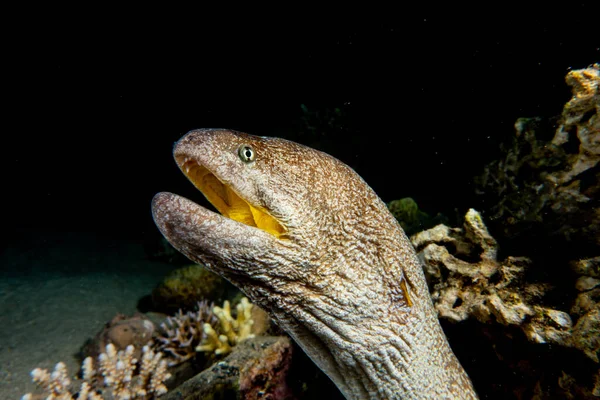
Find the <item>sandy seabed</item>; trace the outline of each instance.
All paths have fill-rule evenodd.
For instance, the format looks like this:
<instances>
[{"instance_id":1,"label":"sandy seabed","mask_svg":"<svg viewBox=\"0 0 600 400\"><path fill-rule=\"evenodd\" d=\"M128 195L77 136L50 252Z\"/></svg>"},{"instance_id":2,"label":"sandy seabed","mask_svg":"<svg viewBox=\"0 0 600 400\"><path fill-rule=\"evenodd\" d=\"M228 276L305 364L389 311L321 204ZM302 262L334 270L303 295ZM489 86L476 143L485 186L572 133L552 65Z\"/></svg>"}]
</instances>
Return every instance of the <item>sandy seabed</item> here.
<instances>
[{"instance_id":1,"label":"sandy seabed","mask_svg":"<svg viewBox=\"0 0 600 400\"><path fill-rule=\"evenodd\" d=\"M0 270L2 274L0 281L0 400L20 399L22 395L35 389L29 374L36 366L52 370L58 361L66 363L70 375L75 375L79 369L78 353L87 339L93 337L116 313L133 314L140 299L150 294L152 290L173 267L164 263L148 260L144 252L142 243L124 239L113 239L90 233L45 233L14 238L4 243L0 253Z\"/></svg>"}]
</instances>

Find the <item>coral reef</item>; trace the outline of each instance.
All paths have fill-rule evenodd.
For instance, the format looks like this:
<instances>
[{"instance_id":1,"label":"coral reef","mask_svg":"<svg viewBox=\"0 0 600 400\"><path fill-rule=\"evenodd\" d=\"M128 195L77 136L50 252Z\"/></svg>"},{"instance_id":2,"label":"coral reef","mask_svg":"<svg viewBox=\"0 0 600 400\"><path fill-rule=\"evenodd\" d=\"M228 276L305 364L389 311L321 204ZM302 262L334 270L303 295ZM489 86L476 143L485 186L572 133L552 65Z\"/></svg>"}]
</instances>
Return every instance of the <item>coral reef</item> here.
<instances>
[{"instance_id":1,"label":"coral reef","mask_svg":"<svg viewBox=\"0 0 600 400\"><path fill-rule=\"evenodd\" d=\"M574 286L579 292L570 313L578 317L577 321L573 329L573 340L574 346L581 350L589 357L597 363L600 363L600 257L578 260L571 263L571 268L579 276ZM600 380L596 386L599 394L600 392Z\"/></svg>"},{"instance_id":2,"label":"coral reef","mask_svg":"<svg viewBox=\"0 0 600 400\"><path fill-rule=\"evenodd\" d=\"M387 204L388 208L392 214L398 221L407 235L411 235L415 233L432 227L438 224L447 222L446 218L440 214L438 214L434 217L420 210L416 202L411 197L391 201Z\"/></svg>"},{"instance_id":3,"label":"coral reef","mask_svg":"<svg viewBox=\"0 0 600 400\"><path fill-rule=\"evenodd\" d=\"M501 262L497 260L498 246L495 240L488 232L478 212L470 208L466 215L463 229L439 225L433 229L415 234L411 239L425 265L425 272L432 290L432 297L440 317L456 322L462 321L472 317L483 323L496 321L504 325L520 325L533 342L561 342L564 332L568 332L571 327L571 321L568 314L535 305L547 288L542 284L530 284L524 281L524 272L532 265L529 259L521 257L509 257Z\"/></svg>"},{"instance_id":4,"label":"coral reef","mask_svg":"<svg viewBox=\"0 0 600 400\"><path fill-rule=\"evenodd\" d=\"M84 356L95 358L106 349L107 345L112 343L118 350L125 350L128 346L133 345L136 350L134 357L138 359L141 355L141 349L152 340L155 329L154 325L148 318L138 313L130 317L122 314L117 314L112 320L105 324L104 328L90 341L84 345L82 352Z\"/></svg>"},{"instance_id":5,"label":"coral reef","mask_svg":"<svg viewBox=\"0 0 600 400\"><path fill-rule=\"evenodd\" d=\"M231 351L232 347L247 339L254 338L252 327L254 323L252 316L253 305L244 296L238 304L236 308L236 319L231 314L231 309L229 301L225 301L223 307L214 307L213 312L217 317L219 322L216 329L209 323L205 323L203 329L206 337L199 346L195 347L197 351L206 352L213 352L217 355L227 354Z\"/></svg>"},{"instance_id":6,"label":"coral reef","mask_svg":"<svg viewBox=\"0 0 600 400\"><path fill-rule=\"evenodd\" d=\"M554 394L571 398L586 398L600 394L599 370L600 356L600 273L598 251L600 240L600 63L584 69L569 72L565 80L572 90L572 97L564 106L561 116L555 119L521 118L515 123L516 135L508 146L503 147L500 159L487 165L483 174L476 178L477 190L489 227L506 247L535 259L508 257L502 261L485 259L485 253L471 252L461 253L456 246L465 246L461 231L437 227L436 238L431 231L428 238L421 239L447 248L454 258L465 260L482 271L483 280L469 280L465 274L457 274L459 265L441 249L431 248L422 257L435 261L425 268L431 272L434 294L440 316L455 321L474 318L483 323L488 312L507 327L488 336L494 337L494 346L503 340L502 335L514 337L508 326L512 326L522 331L530 342L559 345L561 351L544 355L548 365L556 363L563 367L547 368L537 376L538 393L547 393L542 388L554 388ZM513 358L512 366L527 365L532 372L540 360ZM489 266L498 273L490 275L484 271ZM508 359L506 352L498 352L498 358ZM470 241L467 246L482 247L476 242ZM465 232L470 229L466 221Z\"/></svg>"},{"instance_id":7,"label":"coral reef","mask_svg":"<svg viewBox=\"0 0 600 400\"><path fill-rule=\"evenodd\" d=\"M566 239L580 246L594 247L600 245L600 208L598 202L600 191L600 64L595 64L587 68L569 72L565 81L572 87L573 97L565 104L556 130L553 121L547 121L537 118L521 118L515 123L516 135L511 145L503 149L504 157L487 165L484 173L476 179L478 192L482 197L485 215L489 215L490 226L507 237L516 239L527 236L555 236L560 239Z\"/></svg>"},{"instance_id":8,"label":"coral reef","mask_svg":"<svg viewBox=\"0 0 600 400\"><path fill-rule=\"evenodd\" d=\"M549 283L528 282L526 273L536 266L529 258L510 256L498 261L498 244L488 231L479 213L471 208L466 214L463 228L452 228L442 225L412 236L411 240L424 264L424 270L429 283L433 301L440 318L455 323L468 320L474 320L497 329L483 328L486 336L490 337L495 347L498 358L506 360L511 358L501 350L500 343L506 340L505 336L514 338L515 330L520 330L531 344L553 344L579 353L566 356L570 362L584 356L588 358L587 363L598 369L600 350L600 309L598 303L600 296L599 279L599 257L572 262L572 269L581 275L572 285L581 291L569 313L543 304L545 294L551 289ZM574 377L561 379L563 386L573 388ZM531 360L517 360L512 363L521 367L532 364ZM578 384L578 390L587 393L600 388L590 389ZM537 381L539 385L546 387L551 384ZM589 376L577 380L590 380ZM563 376L571 376L562 370ZM536 370L529 365L529 370Z\"/></svg>"},{"instance_id":9,"label":"coral reef","mask_svg":"<svg viewBox=\"0 0 600 400\"><path fill-rule=\"evenodd\" d=\"M168 317L165 322L161 324L161 329L157 337L158 349L166 354L168 366L173 366L184 362L192 358L196 355L196 347L202 343L206 338L204 326L206 323L214 329L217 325L219 321L217 317L212 311L214 304L206 300L197 303L197 309L195 312L189 311L185 314L181 309L176 315Z\"/></svg>"},{"instance_id":10,"label":"coral reef","mask_svg":"<svg viewBox=\"0 0 600 400\"><path fill-rule=\"evenodd\" d=\"M295 398L286 383L289 365L292 358L292 345L290 339L286 337L261 336L263 337L251 338L236 346L228 356L165 395L161 400L187 400L205 398L283 399L291 399Z\"/></svg>"},{"instance_id":11,"label":"coral reef","mask_svg":"<svg viewBox=\"0 0 600 400\"><path fill-rule=\"evenodd\" d=\"M224 280L217 275L209 271L201 265L195 264L174 270L152 291L152 301L155 309L168 314L176 313L180 308L185 311L194 309L199 301L206 299L215 300L219 299L224 293Z\"/></svg>"},{"instance_id":12,"label":"coral reef","mask_svg":"<svg viewBox=\"0 0 600 400\"><path fill-rule=\"evenodd\" d=\"M74 394L71 390L72 383L63 363L58 363L52 373L38 368L34 369L31 374L33 379L44 392L45 398L51 400L107 400L111 399L118 400L138 399L143 400L153 399L168 392L164 382L170 377L165 360L161 359L162 353L156 353L147 346L143 347L140 361L134 357L135 351L134 347L130 345L125 350L117 351L114 345L110 344L106 346L106 352L99 355L97 360L98 370L94 369L92 358L87 356L82 365L83 377L79 390ZM40 396L29 393L23 396L22 400L32 400Z\"/></svg>"}]
</instances>

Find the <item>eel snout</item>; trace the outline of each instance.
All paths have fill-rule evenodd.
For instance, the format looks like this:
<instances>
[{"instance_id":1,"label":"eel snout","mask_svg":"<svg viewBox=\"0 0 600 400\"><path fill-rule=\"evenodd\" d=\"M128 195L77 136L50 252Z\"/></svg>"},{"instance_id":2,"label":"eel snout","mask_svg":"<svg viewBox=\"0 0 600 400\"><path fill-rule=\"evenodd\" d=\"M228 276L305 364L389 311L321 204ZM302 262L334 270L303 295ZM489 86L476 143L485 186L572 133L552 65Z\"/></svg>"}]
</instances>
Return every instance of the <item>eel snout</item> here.
<instances>
[{"instance_id":1,"label":"eel snout","mask_svg":"<svg viewBox=\"0 0 600 400\"><path fill-rule=\"evenodd\" d=\"M221 265L232 264L231 260L239 254L253 254L257 248L275 248L280 241L271 234L209 210L181 196L167 192L162 192L155 195L152 201L152 212L155 223L165 238L176 248L187 256L191 260L205 264L212 264L216 262Z\"/></svg>"}]
</instances>

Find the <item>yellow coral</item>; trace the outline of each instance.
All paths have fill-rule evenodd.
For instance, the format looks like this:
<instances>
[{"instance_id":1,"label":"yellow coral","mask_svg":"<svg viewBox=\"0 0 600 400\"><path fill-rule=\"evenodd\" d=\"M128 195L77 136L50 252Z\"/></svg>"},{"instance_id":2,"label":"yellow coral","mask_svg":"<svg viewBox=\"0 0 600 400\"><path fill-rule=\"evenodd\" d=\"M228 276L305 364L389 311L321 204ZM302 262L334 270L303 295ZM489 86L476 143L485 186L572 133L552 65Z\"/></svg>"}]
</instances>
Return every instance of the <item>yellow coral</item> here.
<instances>
[{"instance_id":1,"label":"yellow coral","mask_svg":"<svg viewBox=\"0 0 600 400\"><path fill-rule=\"evenodd\" d=\"M232 347L244 340L254 337L252 333L252 327L254 323L252 316L252 305L245 296L236 307L237 312L235 320L231 314L231 309L229 301L225 301L223 307L214 307L213 312L217 317L219 321L217 328L220 334L208 323L203 326L206 337L199 346L195 347L197 351L206 352L213 352L218 355L225 354L231 351Z\"/></svg>"},{"instance_id":2,"label":"yellow coral","mask_svg":"<svg viewBox=\"0 0 600 400\"><path fill-rule=\"evenodd\" d=\"M600 85L600 64L594 64L587 68L583 69L570 71L565 78L566 82L573 88L573 97L567 104L567 108L575 108L581 101L585 101L592 98L598 94L598 89Z\"/></svg>"}]
</instances>

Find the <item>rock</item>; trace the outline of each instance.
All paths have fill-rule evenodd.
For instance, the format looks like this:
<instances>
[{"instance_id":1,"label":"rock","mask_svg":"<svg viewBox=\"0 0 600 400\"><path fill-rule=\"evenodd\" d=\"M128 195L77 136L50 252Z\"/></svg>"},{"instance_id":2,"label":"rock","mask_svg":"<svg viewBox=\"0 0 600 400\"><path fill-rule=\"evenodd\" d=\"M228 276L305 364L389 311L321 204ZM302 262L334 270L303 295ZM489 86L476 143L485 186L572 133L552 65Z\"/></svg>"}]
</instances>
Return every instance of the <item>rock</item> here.
<instances>
[{"instance_id":1,"label":"rock","mask_svg":"<svg viewBox=\"0 0 600 400\"><path fill-rule=\"evenodd\" d=\"M292 355L292 345L288 337L263 336L247 340L241 343L225 358L167 393L161 400L186 400L210 398L279 399L291 399L296 398L287 385L286 380L288 370Z\"/></svg>"},{"instance_id":2,"label":"rock","mask_svg":"<svg viewBox=\"0 0 600 400\"><path fill-rule=\"evenodd\" d=\"M131 344L135 347L134 358L140 359L143 347L148 344L152 340L155 330L155 326L148 318L139 313L129 317L122 314L117 314L112 320L105 324L104 328L90 341L86 343L82 351L85 358L89 356L96 359L99 354L105 352L106 347L110 342L114 345L117 351L124 350Z\"/></svg>"}]
</instances>

